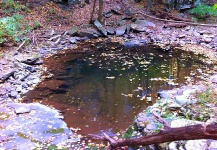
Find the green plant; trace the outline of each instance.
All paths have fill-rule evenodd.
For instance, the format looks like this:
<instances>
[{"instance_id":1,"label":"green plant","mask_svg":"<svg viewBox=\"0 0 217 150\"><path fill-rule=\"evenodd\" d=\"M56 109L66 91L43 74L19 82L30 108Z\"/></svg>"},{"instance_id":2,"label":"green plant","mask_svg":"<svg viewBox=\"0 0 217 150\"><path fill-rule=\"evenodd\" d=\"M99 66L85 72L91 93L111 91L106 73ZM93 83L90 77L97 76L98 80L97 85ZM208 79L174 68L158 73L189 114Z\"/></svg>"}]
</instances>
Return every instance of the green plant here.
<instances>
[{"instance_id":1,"label":"green plant","mask_svg":"<svg viewBox=\"0 0 217 150\"><path fill-rule=\"evenodd\" d=\"M204 4L200 4L202 5L199 5L196 7L190 10L190 12L196 16L197 18L201 18L204 19L208 16L217 16L217 10L216 12L217 6L215 3L213 6L209 6Z\"/></svg>"},{"instance_id":2,"label":"green plant","mask_svg":"<svg viewBox=\"0 0 217 150\"><path fill-rule=\"evenodd\" d=\"M19 33L20 22L22 17L23 16L15 14L17 15L14 15L10 17L5 17L0 19L0 44L1 44L7 41L18 42L19 42L20 38L19 40L20 31Z\"/></svg>"},{"instance_id":3,"label":"green plant","mask_svg":"<svg viewBox=\"0 0 217 150\"><path fill-rule=\"evenodd\" d=\"M134 122L134 124L129 127L128 127L127 131L123 134L122 138L130 138L132 135L134 131L138 130L137 127L137 126Z\"/></svg>"},{"instance_id":4,"label":"green plant","mask_svg":"<svg viewBox=\"0 0 217 150\"><path fill-rule=\"evenodd\" d=\"M34 23L34 28L37 29L41 27L41 23L38 21L34 21L33 25Z\"/></svg>"},{"instance_id":5,"label":"green plant","mask_svg":"<svg viewBox=\"0 0 217 150\"><path fill-rule=\"evenodd\" d=\"M22 7L22 5L19 5L21 4L13 0L2 0L1 4L0 2L0 8L1 6L2 10L4 10L5 13L15 12L21 9Z\"/></svg>"},{"instance_id":6,"label":"green plant","mask_svg":"<svg viewBox=\"0 0 217 150\"><path fill-rule=\"evenodd\" d=\"M209 103L217 104L217 100L216 93L212 92L214 91L210 89L206 90L205 92L199 93L197 95L197 100L198 98L197 102L198 104L202 104Z\"/></svg>"}]
</instances>

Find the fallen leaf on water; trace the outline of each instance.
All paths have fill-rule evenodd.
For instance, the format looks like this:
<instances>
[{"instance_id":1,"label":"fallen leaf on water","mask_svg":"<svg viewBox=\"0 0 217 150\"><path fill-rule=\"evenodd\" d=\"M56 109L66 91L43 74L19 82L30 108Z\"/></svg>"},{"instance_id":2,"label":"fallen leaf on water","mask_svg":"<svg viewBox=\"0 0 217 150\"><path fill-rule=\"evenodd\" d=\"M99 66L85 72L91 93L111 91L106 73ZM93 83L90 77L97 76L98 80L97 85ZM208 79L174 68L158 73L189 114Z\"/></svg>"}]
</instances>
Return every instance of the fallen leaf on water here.
<instances>
[{"instance_id":1,"label":"fallen leaf on water","mask_svg":"<svg viewBox=\"0 0 217 150\"><path fill-rule=\"evenodd\" d=\"M115 79L115 76L111 76L109 77L105 77L108 79Z\"/></svg>"}]
</instances>

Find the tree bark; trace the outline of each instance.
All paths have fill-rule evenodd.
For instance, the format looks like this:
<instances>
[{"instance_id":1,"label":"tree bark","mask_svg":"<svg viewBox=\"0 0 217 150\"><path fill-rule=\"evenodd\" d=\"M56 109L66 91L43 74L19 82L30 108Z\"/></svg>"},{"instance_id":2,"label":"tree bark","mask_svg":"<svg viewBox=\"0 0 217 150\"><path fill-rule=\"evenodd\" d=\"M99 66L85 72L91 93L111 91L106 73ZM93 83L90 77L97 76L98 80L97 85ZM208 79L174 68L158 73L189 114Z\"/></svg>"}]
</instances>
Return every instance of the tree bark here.
<instances>
[{"instance_id":1,"label":"tree bark","mask_svg":"<svg viewBox=\"0 0 217 150\"><path fill-rule=\"evenodd\" d=\"M103 23L103 19L102 21L103 17L103 0L99 0L99 8L98 17L98 21L101 23Z\"/></svg>"},{"instance_id":2,"label":"tree bark","mask_svg":"<svg viewBox=\"0 0 217 150\"><path fill-rule=\"evenodd\" d=\"M91 24L93 21L93 17L95 10L96 4L96 0L94 0L93 7L91 15L89 22Z\"/></svg>"},{"instance_id":3,"label":"tree bark","mask_svg":"<svg viewBox=\"0 0 217 150\"><path fill-rule=\"evenodd\" d=\"M140 145L145 146L153 144L156 144L168 142L182 140L187 140L206 139L217 139L217 125L215 122L214 124L204 125L195 125L183 127L176 128L172 128L161 131L157 134L155 134L138 138L133 138L122 140L117 140L117 141L106 138L110 143L111 148L116 149L114 148L125 146L138 146Z\"/></svg>"},{"instance_id":4,"label":"tree bark","mask_svg":"<svg viewBox=\"0 0 217 150\"><path fill-rule=\"evenodd\" d=\"M145 146L149 145L162 143L176 141L183 140L187 140L206 139L212 139L217 140L217 123L204 124L200 124L175 128L171 128L168 123L161 118L157 113L153 112L152 112L156 119L158 121L164 125L164 128L158 133L138 138L131 138L120 140L115 140L110 137L104 133L104 137L97 136L93 135L89 135L92 137L103 140L109 141L110 145L110 149L115 149L119 147L128 146Z\"/></svg>"}]
</instances>

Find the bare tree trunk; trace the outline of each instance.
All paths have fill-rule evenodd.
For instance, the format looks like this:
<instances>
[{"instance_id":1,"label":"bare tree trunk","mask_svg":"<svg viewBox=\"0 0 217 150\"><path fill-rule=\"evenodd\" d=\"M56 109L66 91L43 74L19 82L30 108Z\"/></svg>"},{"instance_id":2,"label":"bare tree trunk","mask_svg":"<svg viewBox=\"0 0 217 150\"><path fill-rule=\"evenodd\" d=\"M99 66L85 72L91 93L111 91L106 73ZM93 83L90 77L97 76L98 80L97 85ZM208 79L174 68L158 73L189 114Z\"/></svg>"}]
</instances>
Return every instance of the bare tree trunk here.
<instances>
[{"instance_id":1,"label":"bare tree trunk","mask_svg":"<svg viewBox=\"0 0 217 150\"><path fill-rule=\"evenodd\" d=\"M95 10L96 4L96 0L94 0L93 7L91 15L89 22L91 24L93 21L93 17Z\"/></svg>"},{"instance_id":2,"label":"bare tree trunk","mask_svg":"<svg viewBox=\"0 0 217 150\"><path fill-rule=\"evenodd\" d=\"M102 21L103 17L103 0L99 0L99 7L98 18L99 22L103 23L103 19Z\"/></svg>"},{"instance_id":3,"label":"bare tree trunk","mask_svg":"<svg viewBox=\"0 0 217 150\"><path fill-rule=\"evenodd\" d=\"M153 0L148 0L147 8L147 12L150 12L152 1Z\"/></svg>"}]
</instances>

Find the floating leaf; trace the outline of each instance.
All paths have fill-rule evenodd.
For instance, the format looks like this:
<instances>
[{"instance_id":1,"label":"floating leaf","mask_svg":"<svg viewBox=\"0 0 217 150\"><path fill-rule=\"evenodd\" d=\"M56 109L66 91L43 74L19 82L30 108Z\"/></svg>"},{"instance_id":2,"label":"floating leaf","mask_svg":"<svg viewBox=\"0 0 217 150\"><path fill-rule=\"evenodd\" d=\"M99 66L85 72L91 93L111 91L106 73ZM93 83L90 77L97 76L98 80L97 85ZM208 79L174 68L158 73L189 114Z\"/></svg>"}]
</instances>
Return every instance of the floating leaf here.
<instances>
[{"instance_id":1,"label":"floating leaf","mask_svg":"<svg viewBox=\"0 0 217 150\"><path fill-rule=\"evenodd\" d=\"M105 77L108 79L115 79L115 76L111 76L109 77Z\"/></svg>"}]
</instances>

